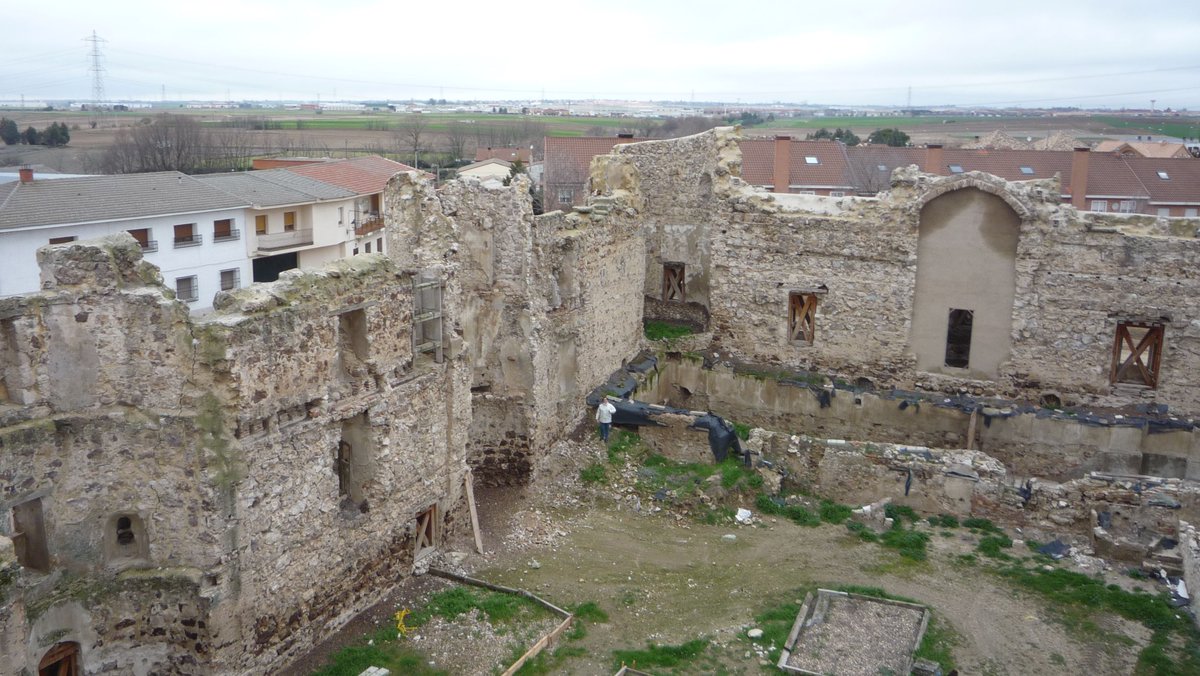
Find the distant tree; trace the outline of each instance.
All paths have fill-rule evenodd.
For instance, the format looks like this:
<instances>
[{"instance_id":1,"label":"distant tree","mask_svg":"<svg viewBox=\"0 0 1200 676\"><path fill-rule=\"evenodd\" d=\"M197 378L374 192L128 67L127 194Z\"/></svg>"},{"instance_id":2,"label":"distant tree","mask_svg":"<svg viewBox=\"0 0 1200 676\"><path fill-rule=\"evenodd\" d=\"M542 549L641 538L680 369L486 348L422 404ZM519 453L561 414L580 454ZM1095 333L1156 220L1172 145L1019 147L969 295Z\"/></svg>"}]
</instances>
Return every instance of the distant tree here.
<instances>
[{"instance_id":1,"label":"distant tree","mask_svg":"<svg viewBox=\"0 0 1200 676\"><path fill-rule=\"evenodd\" d=\"M823 139L840 141L848 146L858 145L862 140L849 129L837 128L834 132L830 132L827 128L821 128L817 132L807 135L807 138L813 140L823 140Z\"/></svg>"},{"instance_id":2,"label":"distant tree","mask_svg":"<svg viewBox=\"0 0 1200 676\"><path fill-rule=\"evenodd\" d=\"M410 114L399 124L395 136L397 151L411 153L415 169L419 161L419 154L422 147L422 140L428 125L427 118L420 114Z\"/></svg>"},{"instance_id":3,"label":"distant tree","mask_svg":"<svg viewBox=\"0 0 1200 676\"><path fill-rule=\"evenodd\" d=\"M21 142L21 134L16 122L7 118L0 118L0 139L6 145L14 145Z\"/></svg>"},{"instance_id":4,"label":"distant tree","mask_svg":"<svg viewBox=\"0 0 1200 676\"><path fill-rule=\"evenodd\" d=\"M445 135L447 140L448 153L452 162L456 163L464 159L465 148L468 137L468 132L467 125L457 120L453 120L448 123Z\"/></svg>"},{"instance_id":5,"label":"distant tree","mask_svg":"<svg viewBox=\"0 0 1200 676\"><path fill-rule=\"evenodd\" d=\"M47 146L52 147L59 147L67 145L70 139L69 129L65 123L54 122L48 127L44 131L42 135L42 143Z\"/></svg>"},{"instance_id":6,"label":"distant tree","mask_svg":"<svg viewBox=\"0 0 1200 676\"><path fill-rule=\"evenodd\" d=\"M838 128L835 132L833 136L834 139L840 141L848 146L853 146L858 145L862 140L849 129L844 129Z\"/></svg>"},{"instance_id":7,"label":"distant tree","mask_svg":"<svg viewBox=\"0 0 1200 676\"><path fill-rule=\"evenodd\" d=\"M42 140L40 132L32 126L30 126L23 132L22 139L25 144L32 145L40 145Z\"/></svg>"},{"instance_id":8,"label":"distant tree","mask_svg":"<svg viewBox=\"0 0 1200 676\"><path fill-rule=\"evenodd\" d=\"M868 136L868 143L886 145L894 147L904 147L909 143L910 138L906 133L894 128L877 129Z\"/></svg>"}]
</instances>

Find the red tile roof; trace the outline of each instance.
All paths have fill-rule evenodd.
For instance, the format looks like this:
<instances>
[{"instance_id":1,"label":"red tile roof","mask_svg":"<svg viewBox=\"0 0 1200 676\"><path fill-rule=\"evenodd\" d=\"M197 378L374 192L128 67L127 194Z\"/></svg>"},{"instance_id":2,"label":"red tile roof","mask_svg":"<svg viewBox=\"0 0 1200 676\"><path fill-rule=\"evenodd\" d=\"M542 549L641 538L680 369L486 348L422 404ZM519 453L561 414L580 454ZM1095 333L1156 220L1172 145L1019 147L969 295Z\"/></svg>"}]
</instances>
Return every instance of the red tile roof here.
<instances>
[{"instance_id":1,"label":"red tile roof","mask_svg":"<svg viewBox=\"0 0 1200 676\"><path fill-rule=\"evenodd\" d=\"M641 138L620 138L615 137L546 137L544 143L544 183L548 186L567 184L581 184L587 179L591 161L595 156L609 154L615 145L648 140Z\"/></svg>"},{"instance_id":2,"label":"red tile roof","mask_svg":"<svg viewBox=\"0 0 1200 676\"><path fill-rule=\"evenodd\" d=\"M360 195L381 193L390 179L397 173L414 170L410 166L378 156L362 157L314 164L286 167L285 170L349 190Z\"/></svg>"}]
</instances>

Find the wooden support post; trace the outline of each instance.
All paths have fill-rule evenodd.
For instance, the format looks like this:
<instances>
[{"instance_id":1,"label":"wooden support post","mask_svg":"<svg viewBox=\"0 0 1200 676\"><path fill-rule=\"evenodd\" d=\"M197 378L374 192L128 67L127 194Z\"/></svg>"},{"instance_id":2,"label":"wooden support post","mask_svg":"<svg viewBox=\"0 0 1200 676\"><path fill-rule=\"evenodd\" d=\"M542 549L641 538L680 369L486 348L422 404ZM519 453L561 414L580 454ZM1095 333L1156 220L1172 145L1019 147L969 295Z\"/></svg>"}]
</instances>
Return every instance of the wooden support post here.
<instances>
[{"instance_id":1,"label":"wooden support post","mask_svg":"<svg viewBox=\"0 0 1200 676\"><path fill-rule=\"evenodd\" d=\"M970 417L967 435L966 450L974 450L975 438L978 413L978 409L973 409Z\"/></svg>"},{"instance_id":2,"label":"wooden support post","mask_svg":"<svg viewBox=\"0 0 1200 676\"><path fill-rule=\"evenodd\" d=\"M464 479L466 495L470 514L475 544L478 554L484 553L479 523L473 491L473 475L471 469L467 468Z\"/></svg>"}]
</instances>

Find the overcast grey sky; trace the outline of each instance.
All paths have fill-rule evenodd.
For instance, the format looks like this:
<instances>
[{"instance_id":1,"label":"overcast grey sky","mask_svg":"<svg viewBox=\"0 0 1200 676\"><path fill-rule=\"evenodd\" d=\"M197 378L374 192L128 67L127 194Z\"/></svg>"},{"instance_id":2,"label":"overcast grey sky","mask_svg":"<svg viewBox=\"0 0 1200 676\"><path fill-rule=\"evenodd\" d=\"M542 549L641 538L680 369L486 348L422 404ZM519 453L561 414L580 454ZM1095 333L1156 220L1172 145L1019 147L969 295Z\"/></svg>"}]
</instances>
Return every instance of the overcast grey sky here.
<instances>
[{"instance_id":1,"label":"overcast grey sky","mask_svg":"<svg viewBox=\"0 0 1200 676\"><path fill-rule=\"evenodd\" d=\"M929 0L918 3L757 2L650 0L407 1L401 0L111 0L107 2L54 1L24 4L8 13L0 65L0 99L91 99L90 34L101 36L106 99L159 100L164 90L167 99L348 99L562 99L607 98L904 105L911 85L912 104L1138 107L1200 108L1200 9L1195 0L1161 0L1153 3L1065 0L987 2Z\"/></svg>"}]
</instances>

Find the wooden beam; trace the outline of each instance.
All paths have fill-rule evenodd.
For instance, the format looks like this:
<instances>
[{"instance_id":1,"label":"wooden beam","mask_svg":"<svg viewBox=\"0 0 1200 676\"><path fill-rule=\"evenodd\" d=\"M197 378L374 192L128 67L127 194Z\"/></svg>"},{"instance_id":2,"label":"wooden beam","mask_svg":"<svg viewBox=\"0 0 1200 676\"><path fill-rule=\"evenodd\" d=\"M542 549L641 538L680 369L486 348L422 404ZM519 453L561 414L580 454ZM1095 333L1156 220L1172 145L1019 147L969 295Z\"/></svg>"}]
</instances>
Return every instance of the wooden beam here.
<instances>
[{"instance_id":1,"label":"wooden beam","mask_svg":"<svg viewBox=\"0 0 1200 676\"><path fill-rule=\"evenodd\" d=\"M466 495L470 514L475 544L478 553L483 554L484 552L475 501L473 491L473 474L470 468L467 468L464 479Z\"/></svg>"},{"instance_id":2,"label":"wooden beam","mask_svg":"<svg viewBox=\"0 0 1200 676\"><path fill-rule=\"evenodd\" d=\"M502 676L512 676L530 659L539 653L554 642L571 624L574 618L574 615L569 615L551 632L542 638L537 642L524 654L506 670L503 672Z\"/></svg>"}]
</instances>

